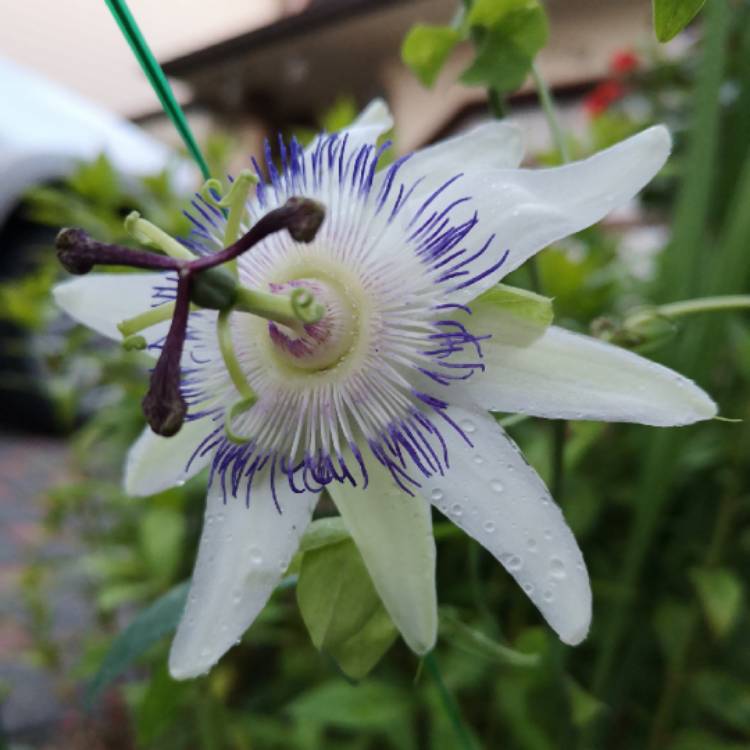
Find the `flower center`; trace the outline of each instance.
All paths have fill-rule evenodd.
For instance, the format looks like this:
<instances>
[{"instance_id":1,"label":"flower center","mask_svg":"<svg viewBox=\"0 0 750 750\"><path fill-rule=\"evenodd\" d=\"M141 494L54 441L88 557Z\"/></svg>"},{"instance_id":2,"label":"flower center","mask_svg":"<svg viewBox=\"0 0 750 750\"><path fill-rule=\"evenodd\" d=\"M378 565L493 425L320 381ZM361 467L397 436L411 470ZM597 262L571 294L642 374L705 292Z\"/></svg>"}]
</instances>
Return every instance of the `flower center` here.
<instances>
[{"instance_id":1,"label":"flower center","mask_svg":"<svg viewBox=\"0 0 750 750\"><path fill-rule=\"evenodd\" d=\"M289 294L300 288L306 289L315 296L315 300L325 308L324 316L316 323L293 327L269 320L268 329L275 354L287 364L302 370L317 371L332 368L345 356L352 346L355 334L355 308L344 292L331 282L313 278L304 278L282 283L270 283L270 290L277 294Z\"/></svg>"}]
</instances>

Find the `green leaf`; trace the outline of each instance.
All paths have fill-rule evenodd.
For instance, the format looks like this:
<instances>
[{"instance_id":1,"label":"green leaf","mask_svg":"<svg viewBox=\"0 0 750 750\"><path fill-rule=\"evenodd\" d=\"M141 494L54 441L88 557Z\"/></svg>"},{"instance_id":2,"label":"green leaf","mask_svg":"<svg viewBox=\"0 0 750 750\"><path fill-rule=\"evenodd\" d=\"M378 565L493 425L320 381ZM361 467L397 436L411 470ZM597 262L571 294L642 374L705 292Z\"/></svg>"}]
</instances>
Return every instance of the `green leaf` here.
<instances>
[{"instance_id":1,"label":"green leaf","mask_svg":"<svg viewBox=\"0 0 750 750\"><path fill-rule=\"evenodd\" d=\"M454 47L462 40L462 35L458 30L445 26L416 25L409 31L402 45L401 56L403 61L426 87L432 86L437 76Z\"/></svg>"},{"instance_id":2,"label":"green leaf","mask_svg":"<svg viewBox=\"0 0 750 750\"><path fill-rule=\"evenodd\" d=\"M372 679L357 686L351 686L340 680L327 682L305 693L289 706L290 713L297 719L302 719L324 725L360 732L364 730L377 730L390 731L393 726L408 721L411 708L409 694L396 687Z\"/></svg>"},{"instance_id":3,"label":"green leaf","mask_svg":"<svg viewBox=\"0 0 750 750\"><path fill-rule=\"evenodd\" d=\"M669 746L669 750L747 750L747 743L740 741L732 741L721 738L701 729L687 729L677 734L674 740Z\"/></svg>"},{"instance_id":4,"label":"green leaf","mask_svg":"<svg viewBox=\"0 0 750 750\"><path fill-rule=\"evenodd\" d=\"M691 571L691 579L695 588L707 621L715 635L720 638L726 636L736 623L741 607L743 596L743 586L741 581L732 571L725 568L699 568Z\"/></svg>"},{"instance_id":5,"label":"green leaf","mask_svg":"<svg viewBox=\"0 0 750 750\"><path fill-rule=\"evenodd\" d=\"M440 608L440 636L457 648L465 652L485 659L499 665L514 667L529 668L537 666L540 662L539 654L522 653L497 642L480 631L460 621L454 612L447 608Z\"/></svg>"},{"instance_id":6,"label":"green leaf","mask_svg":"<svg viewBox=\"0 0 750 750\"><path fill-rule=\"evenodd\" d=\"M87 687L85 701L87 707L92 707L104 689L137 659L164 636L175 630L185 605L188 589L188 582L184 582L173 588L137 615L130 625L115 638L96 675Z\"/></svg>"},{"instance_id":7,"label":"green leaf","mask_svg":"<svg viewBox=\"0 0 750 750\"><path fill-rule=\"evenodd\" d=\"M546 328L552 323L554 316L552 299L543 296L527 290L502 284L498 284L482 294L476 299L481 302L493 305L506 312L542 328Z\"/></svg>"},{"instance_id":8,"label":"green leaf","mask_svg":"<svg viewBox=\"0 0 750 750\"><path fill-rule=\"evenodd\" d=\"M141 547L150 571L161 580L170 582L180 562L185 531L185 520L183 514L171 508L153 507L142 518L139 531Z\"/></svg>"},{"instance_id":9,"label":"green leaf","mask_svg":"<svg viewBox=\"0 0 750 750\"><path fill-rule=\"evenodd\" d=\"M526 2L520 7L515 7L500 15L498 20L489 28L482 30L478 43L477 55L473 62L464 72L461 79L466 85L479 85L492 88L502 93L514 91L522 85L529 72L535 56L546 43L548 36L548 22L543 8L536 2Z\"/></svg>"},{"instance_id":10,"label":"green leaf","mask_svg":"<svg viewBox=\"0 0 750 750\"><path fill-rule=\"evenodd\" d=\"M705 0L653 0L653 15L655 31L658 40L663 43L672 39L690 23L704 5Z\"/></svg>"},{"instance_id":11,"label":"green leaf","mask_svg":"<svg viewBox=\"0 0 750 750\"><path fill-rule=\"evenodd\" d=\"M398 633L384 607L380 604L358 632L334 648L328 650L343 672L353 680L362 680L374 668L396 639Z\"/></svg>"},{"instance_id":12,"label":"green leaf","mask_svg":"<svg viewBox=\"0 0 750 750\"><path fill-rule=\"evenodd\" d=\"M584 727L601 714L606 705L597 699L583 688L573 678L568 678L565 682L570 703L571 716L571 720L574 725L578 727Z\"/></svg>"},{"instance_id":13,"label":"green leaf","mask_svg":"<svg viewBox=\"0 0 750 750\"><path fill-rule=\"evenodd\" d=\"M334 543L307 550L303 556L297 588L297 599L301 614L314 645L332 656L346 674L355 679L361 679L374 667L396 638L397 633L376 592L358 550L351 540Z\"/></svg>"},{"instance_id":14,"label":"green leaf","mask_svg":"<svg viewBox=\"0 0 750 750\"><path fill-rule=\"evenodd\" d=\"M750 692L745 681L720 672L704 672L696 676L691 687L696 700L702 708L714 718L729 727L745 734L750 733Z\"/></svg>"},{"instance_id":15,"label":"green leaf","mask_svg":"<svg viewBox=\"0 0 750 750\"><path fill-rule=\"evenodd\" d=\"M688 606L675 599L667 599L659 604L653 618L653 625L660 645L665 657L670 663L679 657L682 648L690 631L691 625L691 612Z\"/></svg>"},{"instance_id":16,"label":"green leaf","mask_svg":"<svg viewBox=\"0 0 750 750\"><path fill-rule=\"evenodd\" d=\"M505 18L510 13L520 10L537 8L540 4L535 0L474 0L466 19L469 26L490 29L499 25Z\"/></svg>"},{"instance_id":17,"label":"green leaf","mask_svg":"<svg viewBox=\"0 0 750 750\"><path fill-rule=\"evenodd\" d=\"M347 540L351 538L342 518L337 516L314 520L309 526L302 537L300 543L299 550L303 552L311 551L328 545L335 544Z\"/></svg>"},{"instance_id":18,"label":"green leaf","mask_svg":"<svg viewBox=\"0 0 750 750\"><path fill-rule=\"evenodd\" d=\"M179 720L180 709L191 686L190 683L174 681L169 674L166 661L153 670L147 685L144 695L135 708L136 727L139 746L149 746L174 723Z\"/></svg>"}]
</instances>

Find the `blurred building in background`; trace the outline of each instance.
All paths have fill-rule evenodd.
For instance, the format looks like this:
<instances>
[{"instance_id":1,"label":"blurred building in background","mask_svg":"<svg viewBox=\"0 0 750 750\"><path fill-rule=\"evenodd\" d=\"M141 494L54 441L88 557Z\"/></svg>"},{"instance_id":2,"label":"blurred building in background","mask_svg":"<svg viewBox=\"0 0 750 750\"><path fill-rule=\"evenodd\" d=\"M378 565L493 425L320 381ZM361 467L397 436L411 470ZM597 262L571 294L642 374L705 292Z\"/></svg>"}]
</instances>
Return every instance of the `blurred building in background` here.
<instances>
[{"instance_id":1,"label":"blurred building in background","mask_svg":"<svg viewBox=\"0 0 750 750\"><path fill-rule=\"evenodd\" d=\"M397 119L397 148L408 151L457 126L483 104L485 92L453 83L468 59L469 49L457 51L436 83L437 96L423 88L400 62L399 49L406 31L415 23L448 23L456 10L456 0L253 0L223 0L219 5L192 0L132 0L130 5L154 51L171 78L180 101L186 105L199 135L217 126L235 131L251 149L260 134L291 125L314 125L317 118L340 95L351 95L361 106L375 95L386 95ZM160 127L159 106L104 4L73 0L59 5L15 4L0 24L0 55L36 71L124 117L137 120L165 140L177 142L169 127ZM549 0L552 38L540 57L540 69L561 97L575 96L608 72L608 62L617 50L634 47L650 36L650 0ZM531 144L539 140L531 123Z\"/></svg>"},{"instance_id":2,"label":"blurred building in background","mask_svg":"<svg viewBox=\"0 0 750 750\"><path fill-rule=\"evenodd\" d=\"M484 111L485 93L482 88L470 89L455 82L470 60L468 44L452 56L432 90L426 90L400 62L400 47L407 30L416 23L447 24L456 11L456 0L313 0L303 11L165 61L165 72L191 90L191 102L240 127L253 123L271 131L293 123L314 125L317 115L333 104L337 95L349 94L362 106L375 95L386 96L396 119L397 148L403 152L411 150L460 125L464 117ZM550 0L551 40L539 57L540 70L558 94L577 97L609 72L609 64L616 51L636 46L651 33L649 0Z\"/></svg>"}]
</instances>

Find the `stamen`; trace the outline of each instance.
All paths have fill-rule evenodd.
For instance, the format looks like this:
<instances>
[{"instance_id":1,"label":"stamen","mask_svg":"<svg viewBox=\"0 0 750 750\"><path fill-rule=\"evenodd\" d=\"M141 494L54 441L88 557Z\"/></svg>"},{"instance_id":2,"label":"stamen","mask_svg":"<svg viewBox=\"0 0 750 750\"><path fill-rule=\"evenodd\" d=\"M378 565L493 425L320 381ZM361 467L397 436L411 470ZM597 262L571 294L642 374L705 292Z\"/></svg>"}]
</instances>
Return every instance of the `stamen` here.
<instances>
[{"instance_id":1,"label":"stamen","mask_svg":"<svg viewBox=\"0 0 750 750\"><path fill-rule=\"evenodd\" d=\"M175 302L169 302L158 306L133 317L122 321L117 324L117 328L124 337L133 337L133 335L152 326L171 318L174 312L176 304Z\"/></svg>"},{"instance_id":2,"label":"stamen","mask_svg":"<svg viewBox=\"0 0 750 750\"><path fill-rule=\"evenodd\" d=\"M126 218L124 222L126 231L135 239L142 244L157 248L169 257L184 260L193 260L196 256L184 246L157 226L141 217L137 211L133 211Z\"/></svg>"},{"instance_id":3,"label":"stamen","mask_svg":"<svg viewBox=\"0 0 750 750\"><path fill-rule=\"evenodd\" d=\"M306 198L292 197L282 206L267 213L246 234L220 252L198 257L160 229L134 212L127 217L126 227L137 239L163 251L167 257L122 246L97 242L81 229L64 229L58 235L56 244L60 261L71 273L86 274L99 264L178 272L177 300L121 322L118 327L125 337L125 348L145 348L145 338L133 335L172 316L172 322L158 361L152 373L149 390L142 402L143 411L153 431L164 436L174 435L181 427L187 411L186 401L180 390L180 365L186 334L191 301L205 308L219 310L219 335L223 357L234 383L243 398L228 410L226 418L226 433L233 442L245 442L244 438L233 433L231 426L233 418L251 407L258 398L246 382L232 349L227 320L232 308L248 312L293 328L319 321L325 313L325 307L317 303L309 290L297 289L289 297L250 290L240 286L234 274L219 266L229 263L271 234L287 228L294 241L309 243L313 240L325 217L325 209L320 203ZM248 189L254 178L245 175L236 189L230 190L226 199L234 213L234 235L240 226Z\"/></svg>"},{"instance_id":4,"label":"stamen","mask_svg":"<svg viewBox=\"0 0 750 750\"><path fill-rule=\"evenodd\" d=\"M225 413L224 429L229 440L238 444L245 444L250 440L237 434L232 430L232 423L235 417L251 408L257 402L257 396L245 377L241 366L234 351L229 318L231 309L220 311L217 321L217 335L220 351L228 373L236 389L242 398L228 409Z\"/></svg>"},{"instance_id":5,"label":"stamen","mask_svg":"<svg viewBox=\"0 0 750 750\"><path fill-rule=\"evenodd\" d=\"M200 192L203 198L217 207L229 209L224 236L224 243L226 247L238 240L241 224L251 187L258 185L259 179L251 170L244 169L240 172L231 184L228 190L221 199L217 200L215 194L221 195L224 189L218 179L210 179L205 182Z\"/></svg>"}]
</instances>

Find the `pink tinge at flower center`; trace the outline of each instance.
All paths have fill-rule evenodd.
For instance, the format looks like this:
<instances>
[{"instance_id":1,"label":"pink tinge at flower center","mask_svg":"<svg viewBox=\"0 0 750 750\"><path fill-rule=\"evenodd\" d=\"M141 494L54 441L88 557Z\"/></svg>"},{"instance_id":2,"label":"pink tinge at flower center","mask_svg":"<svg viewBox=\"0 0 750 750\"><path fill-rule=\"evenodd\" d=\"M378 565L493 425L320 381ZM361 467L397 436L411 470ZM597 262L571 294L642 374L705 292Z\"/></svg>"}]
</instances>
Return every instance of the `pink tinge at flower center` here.
<instances>
[{"instance_id":1,"label":"pink tinge at flower center","mask_svg":"<svg viewBox=\"0 0 750 750\"><path fill-rule=\"evenodd\" d=\"M325 314L318 322L293 328L273 321L268 323L268 330L276 352L286 363L303 370L322 370L335 366L351 347L354 336L354 319L352 303L332 285L318 279L298 279L288 282L269 285L272 293L287 294L298 288L308 289L314 296L316 301L324 306Z\"/></svg>"}]
</instances>

